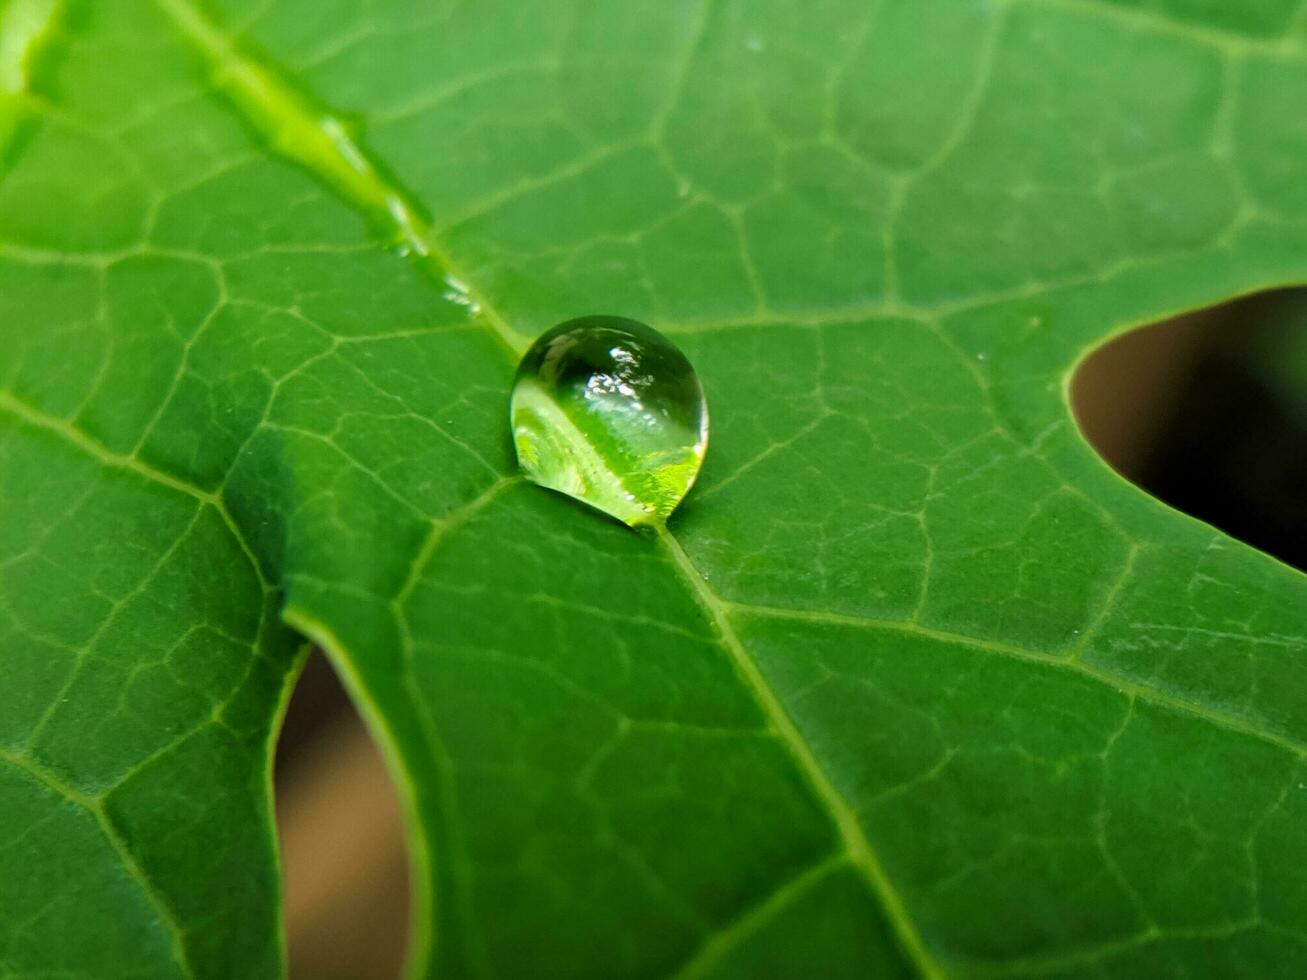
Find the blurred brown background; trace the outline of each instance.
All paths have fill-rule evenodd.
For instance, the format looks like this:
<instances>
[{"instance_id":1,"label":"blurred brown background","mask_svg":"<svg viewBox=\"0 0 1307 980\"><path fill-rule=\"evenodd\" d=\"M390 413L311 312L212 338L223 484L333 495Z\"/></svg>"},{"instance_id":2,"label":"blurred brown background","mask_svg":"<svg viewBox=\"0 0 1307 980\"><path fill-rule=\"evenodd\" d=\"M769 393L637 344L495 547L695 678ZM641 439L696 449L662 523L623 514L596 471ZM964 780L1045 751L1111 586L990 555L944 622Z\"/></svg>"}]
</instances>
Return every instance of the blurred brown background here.
<instances>
[{"instance_id":1,"label":"blurred brown background","mask_svg":"<svg viewBox=\"0 0 1307 980\"><path fill-rule=\"evenodd\" d=\"M276 789L285 881L285 905L291 977L306 980L390 980L401 975L408 929L408 869L401 810L384 763L322 652L315 651L307 662L289 706L277 754Z\"/></svg>"},{"instance_id":2,"label":"blurred brown background","mask_svg":"<svg viewBox=\"0 0 1307 980\"><path fill-rule=\"evenodd\" d=\"M1115 469L1159 498L1298 568L1307 569L1307 290L1288 290L1263 294L1124 335L1086 360L1072 385L1073 402L1082 430Z\"/></svg>"},{"instance_id":3,"label":"blurred brown background","mask_svg":"<svg viewBox=\"0 0 1307 980\"><path fill-rule=\"evenodd\" d=\"M1088 358L1074 382L1073 400L1083 431L1117 470L1162 499L1298 567L1307 570L1307 289L1266 294L1127 334ZM292 976L298 980L367 980L400 976L408 927L407 869L400 811L384 765L324 657L312 655L291 702L278 752L276 780L286 882L286 912Z\"/></svg>"}]
</instances>

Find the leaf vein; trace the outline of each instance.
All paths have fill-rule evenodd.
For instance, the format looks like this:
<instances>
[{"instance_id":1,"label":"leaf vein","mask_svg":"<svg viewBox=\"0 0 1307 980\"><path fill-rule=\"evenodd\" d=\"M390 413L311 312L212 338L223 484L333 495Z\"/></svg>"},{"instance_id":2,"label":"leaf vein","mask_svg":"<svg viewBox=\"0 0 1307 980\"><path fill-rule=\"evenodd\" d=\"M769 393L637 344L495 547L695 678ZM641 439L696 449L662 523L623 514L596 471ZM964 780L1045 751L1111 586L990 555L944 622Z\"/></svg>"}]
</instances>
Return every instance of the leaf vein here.
<instances>
[{"instance_id":1,"label":"leaf vein","mask_svg":"<svg viewBox=\"0 0 1307 980\"><path fill-rule=\"evenodd\" d=\"M172 957L187 978L195 976L185 952L184 934L170 908L158 892L105 811L102 802L79 792L61 781L56 776L25 757L0 749L0 760L23 773L46 789L91 815L103 837L114 852L124 870L139 888L148 904L153 908L170 941Z\"/></svg>"},{"instance_id":2,"label":"leaf vein","mask_svg":"<svg viewBox=\"0 0 1307 980\"><path fill-rule=\"evenodd\" d=\"M848 857L866 880L879 901L902 947L903 954L925 978L942 976L942 972L929 956L919 933L866 836L853 808L834 785L735 631L729 616L730 607L714 594L672 533L662 530L659 538L668 553L670 562L683 578L714 624L724 648L795 763L834 822Z\"/></svg>"},{"instance_id":3,"label":"leaf vein","mask_svg":"<svg viewBox=\"0 0 1307 980\"><path fill-rule=\"evenodd\" d=\"M1237 715L1145 685L1119 673L1095 667L1082 661L1006 643L935 629L906 621L880 620L854 615L772 607L722 600L723 607L738 614L785 620L815 622L870 631L880 630L918 636L965 648L984 651L1017 660L1039 664L1081 675L1155 706L1205 722L1213 726L1274 745L1297 757L1307 759L1307 743L1291 735L1263 727Z\"/></svg>"}]
</instances>

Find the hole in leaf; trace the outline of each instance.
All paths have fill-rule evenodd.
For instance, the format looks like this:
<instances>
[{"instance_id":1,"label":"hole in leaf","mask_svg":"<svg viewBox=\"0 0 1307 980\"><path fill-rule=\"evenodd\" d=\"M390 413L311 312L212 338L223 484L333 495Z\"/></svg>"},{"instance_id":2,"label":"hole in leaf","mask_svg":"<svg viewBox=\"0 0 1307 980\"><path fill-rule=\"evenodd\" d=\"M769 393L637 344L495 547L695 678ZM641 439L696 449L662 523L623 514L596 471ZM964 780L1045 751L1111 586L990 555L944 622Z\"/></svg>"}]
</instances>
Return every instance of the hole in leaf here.
<instances>
[{"instance_id":1,"label":"hole in leaf","mask_svg":"<svg viewBox=\"0 0 1307 980\"><path fill-rule=\"evenodd\" d=\"M401 807L383 759L324 654L312 652L290 701L276 752L276 808L282 854L289 975L296 980L395 978L402 974L409 920L408 866Z\"/></svg>"},{"instance_id":2,"label":"hole in leaf","mask_svg":"<svg viewBox=\"0 0 1307 980\"><path fill-rule=\"evenodd\" d=\"M1307 290L1288 290L1257 295L1127 333L1094 352L1081 365L1072 383L1072 405L1084 435L1114 469L1159 499L1297 567L1307 570Z\"/></svg>"}]
</instances>

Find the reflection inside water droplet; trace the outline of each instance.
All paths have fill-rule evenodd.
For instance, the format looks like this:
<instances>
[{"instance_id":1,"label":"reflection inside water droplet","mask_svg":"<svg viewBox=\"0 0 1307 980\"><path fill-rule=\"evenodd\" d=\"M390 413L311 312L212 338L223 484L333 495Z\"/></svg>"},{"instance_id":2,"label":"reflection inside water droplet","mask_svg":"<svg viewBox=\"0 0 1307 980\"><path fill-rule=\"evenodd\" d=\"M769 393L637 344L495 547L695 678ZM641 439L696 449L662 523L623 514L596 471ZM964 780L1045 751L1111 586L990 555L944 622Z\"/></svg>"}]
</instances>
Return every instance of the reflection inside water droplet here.
<instances>
[{"instance_id":1,"label":"reflection inside water droplet","mask_svg":"<svg viewBox=\"0 0 1307 980\"><path fill-rule=\"evenodd\" d=\"M562 323L537 339L520 363L512 393L511 418L519 465L532 481L572 496L632 526L661 526L690 489L699 471L707 444L708 418L703 389L689 361L667 338L640 322L614 316L589 316Z\"/></svg>"}]
</instances>

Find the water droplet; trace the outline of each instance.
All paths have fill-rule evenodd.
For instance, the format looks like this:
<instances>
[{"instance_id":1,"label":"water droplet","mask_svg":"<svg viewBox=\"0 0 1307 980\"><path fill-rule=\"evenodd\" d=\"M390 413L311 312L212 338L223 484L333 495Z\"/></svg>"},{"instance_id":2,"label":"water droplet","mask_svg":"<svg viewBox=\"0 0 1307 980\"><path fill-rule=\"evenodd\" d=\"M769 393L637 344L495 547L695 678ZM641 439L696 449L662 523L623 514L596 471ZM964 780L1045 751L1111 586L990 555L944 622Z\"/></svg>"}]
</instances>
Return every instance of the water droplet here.
<instances>
[{"instance_id":1,"label":"water droplet","mask_svg":"<svg viewBox=\"0 0 1307 980\"><path fill-rule=\"evenodd\" d=\"M695 482L706 449L708 430L707 408L700 382L684 354L662 335L642 323L615 316L589 316L564 322L540 336L526 353L518 369L511 400L511 420L519 464L532 481L580 500L632 526L661 526Z\"/></svg>"}]
</instances>

